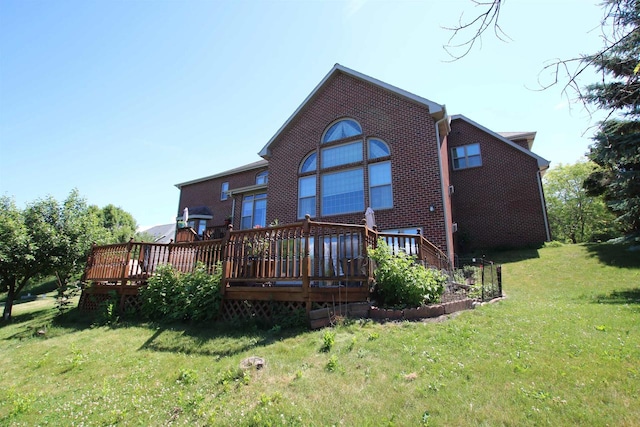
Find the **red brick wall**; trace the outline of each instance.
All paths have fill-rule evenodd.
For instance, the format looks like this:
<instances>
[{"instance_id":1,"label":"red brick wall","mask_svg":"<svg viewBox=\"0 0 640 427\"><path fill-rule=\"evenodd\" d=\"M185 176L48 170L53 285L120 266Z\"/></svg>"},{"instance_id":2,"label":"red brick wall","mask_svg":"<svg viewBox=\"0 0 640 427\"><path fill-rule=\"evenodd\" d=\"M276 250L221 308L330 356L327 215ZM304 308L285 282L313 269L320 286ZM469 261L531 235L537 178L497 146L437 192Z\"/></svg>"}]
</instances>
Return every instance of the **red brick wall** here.
<instances>
[{"instance_id":1,"label":"red brick wall","mask_svg":"<svg viewBox=\"0 0 640 427\"><path fill-rule=\"evenodd\" d=\"M528 143L526 139L521 139L517 140L513 140L511 141L525 149L529 150L529 148Z\"/></svg>"},{"instance_id":2,"label":"red brick wall","mask_svg":"<svg viewBox=\"0 0 640 427\"><path fill-rule=\"evenodd\" d=\"M541 244L547 237L537 175L538 168L536 159L481 130L460 118L451 122L452 130L448 138L450 148L475 143L480 143L482 167L451 171L451 180L456 192L452 195L453 213L453 221L458 223L458 232L453 235L459 253L475 249L501 247L516 247Z\"/></svg>"},{"instance_id":3,"label":"red brick wall","mask_svg":"<svg viewBox=\"0 0 640 427\"><path fill-rule=\"evenodd\" d=\"M282 223L297 222L298 170L301 162L307 154L320 148L321 137L328 126L340 118L352 118L359 122L363 129L366 154L366 138L375 137L384 140L390 146L392 167L393 209L376 210L376 221L379 229L388 229L410 227L422 227L427 238L444 250L446 245L441 188L434 120L425 106L415 104L384 90L338 72L325 85L272 144L271 149L267 223L277 218ZM316 200L318 220L343 223L361 223L365 211L351 214L320 217L320 180L317 180ZM365 209L369 204L369 194L365 191ZM430 204L436 208L434 212L429 211ZM365 190L369 184L365 181Z\"/></svg>"},{"instance_id":4,"label":"red brick wall","mask_svg":"<svg viewBox=\"0 0 640 427\"><path fill-rule=\"evenodd\" d=\"M208 226L215 226L222 225L227 217L231 216L233 203L231 196L224 201L221 200L221 184L226 181L229 182L229 190L254 185L256 179L256 175L265 170L265 166L260 168L234 174L221 178L216 178L184 186L181 190L178 211L178 215L182 215L183 209L187 207L207 206L213 212L213 219L206 222ZM242 195L236 195L235 217L233 223L235 227L239 226L242 202Z\"/></svg>"}]
</instances>

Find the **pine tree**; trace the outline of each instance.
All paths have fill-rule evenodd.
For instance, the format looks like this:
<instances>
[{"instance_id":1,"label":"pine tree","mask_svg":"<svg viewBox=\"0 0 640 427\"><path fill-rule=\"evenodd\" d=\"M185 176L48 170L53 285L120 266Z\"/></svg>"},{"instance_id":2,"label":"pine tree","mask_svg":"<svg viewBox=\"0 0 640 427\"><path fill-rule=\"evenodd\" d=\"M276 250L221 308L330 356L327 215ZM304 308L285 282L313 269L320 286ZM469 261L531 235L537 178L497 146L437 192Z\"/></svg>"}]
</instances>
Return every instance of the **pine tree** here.
<instances>
[{"instance_id":1,"label":"pine tree","mask_svg":"<svg viewBox=\"0 0 640 427\"><path fill-rule=\"evenodd\" d=\"M599 70L603 77L601 82L588 86L582 98L587 102L610 112L608 119L602 122L590 148L589 158L600 167L585 180L585 187L591 195L602 195L620 222L629 233L640 233L640 4L639 0L608 0L604 3L608 11L605 21L610 24L611 34L607 48L595 55L588 58L589 62Z\"/></svg>"}]
</instances>

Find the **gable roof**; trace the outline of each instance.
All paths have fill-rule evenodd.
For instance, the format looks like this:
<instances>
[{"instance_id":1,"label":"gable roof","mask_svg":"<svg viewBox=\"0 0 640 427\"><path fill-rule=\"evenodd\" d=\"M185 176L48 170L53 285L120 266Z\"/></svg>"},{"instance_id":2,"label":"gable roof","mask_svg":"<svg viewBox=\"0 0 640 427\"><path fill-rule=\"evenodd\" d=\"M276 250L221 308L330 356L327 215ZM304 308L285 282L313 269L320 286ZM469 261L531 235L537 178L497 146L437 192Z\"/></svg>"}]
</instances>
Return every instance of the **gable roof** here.
<instances>
[{"instance_id":1,"label":"gable roof","mask_svg":"<svg viewBox=\"0 0 640 427\"><path fill-rule=\"evenodd\" d=\"M291 123L301 111L336 73L341 73L376 86L408 100L428 107L430 113L437 121L447 116L446 107L442 105L399 88L386 83L336 63L326 76L320 82L267 143L258 154L267 160L270 156L270 146L282 133Z\"/></svg>"},{"instance_id":2,"label":"gable roof","mask_svg":"<svg viewBox=\"0 0 640 427\"><path fill-rule=\"evenodd\" d=\"M536 132L497 132L502 136L512 141L525 140L529 149L532 147L536 134Z\"/></svg>"},{"instance_id":3,"label":"gable roof","mask_svg":"<svg viewBox=\"0 0 640 427\"><path fill-rule=\"evenodd\" d=\"M255 169L259 169L268 166L268 161L263 159L258 161L248 164L229 170L209 176L181 183L175 184L178 189L180 189L185 186L217 178L225 177L230 175Z\"/></svg>"},{"instance_id":4,"label":"gable roof","mask_svg":"<svg viewBox=\"0 0 640 427\"><path fill-rule=\"evenodd\" d=\"M527 155L536 159L538 166L540 171L544 171L549 168L550 162L538 155L506 138L506 137L483 126L472 120L463 115L455 115L451 117L452 121L455 120L462 120L483 131L489 134L507 144ZM517 133L520 134L531 134L531 132L527 132L525 133Z\"/></svg>"}]
</instances>

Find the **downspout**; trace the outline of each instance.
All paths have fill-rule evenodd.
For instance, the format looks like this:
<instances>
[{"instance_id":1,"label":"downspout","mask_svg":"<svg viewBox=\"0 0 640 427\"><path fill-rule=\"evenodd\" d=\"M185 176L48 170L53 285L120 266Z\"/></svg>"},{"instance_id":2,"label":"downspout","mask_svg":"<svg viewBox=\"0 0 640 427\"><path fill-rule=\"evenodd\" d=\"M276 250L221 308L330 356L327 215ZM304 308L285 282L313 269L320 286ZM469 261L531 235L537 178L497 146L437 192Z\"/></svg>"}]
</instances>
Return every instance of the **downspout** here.
<instances>
[{"instance_id":1,"label":"downspout","mask_svg":"<svg viewBox=\"0 0 640 427\"><path fill-rule=\"evenodd\" d=\"M550 231L547 214L546 203L542 183L542 171L538 169L537 174L537 179L539 190L544 223L545 227L546 237L546 241L551 241Z\"/></svg>"},{"instance_id":2,"label":"downspout","mask_svg":"<svg viewBox=\"0 0 640 427\"><path fill-rule=\"evenodd\" d=\"M448 196L447 190L444 183L442 172L443 171L442 158L440 151L441 147L439 127L440 123L450 119L443 104L443 110L444 114L443 118L435 122L435 128L437 144L437 152L440 171L441 189L442 193L443 209L445 228L445 235L447 250L447 255L452 264L454 261L452 250L452 244L450 236L450 229L448 221L448 206L446 197Z\"/></svg>"}]
</instances>

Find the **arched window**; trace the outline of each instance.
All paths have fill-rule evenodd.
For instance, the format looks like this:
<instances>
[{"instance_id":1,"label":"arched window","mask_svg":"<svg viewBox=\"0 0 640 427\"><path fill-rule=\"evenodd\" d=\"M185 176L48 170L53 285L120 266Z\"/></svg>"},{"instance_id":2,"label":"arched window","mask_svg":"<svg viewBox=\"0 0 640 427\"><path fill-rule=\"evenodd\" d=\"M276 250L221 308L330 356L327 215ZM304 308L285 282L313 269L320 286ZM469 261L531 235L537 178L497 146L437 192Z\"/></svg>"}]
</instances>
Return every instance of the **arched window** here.
<instances>
[{"instance_id":1,"label":"arched window","mask_svg":"<svg viewBox=\"0 0 640 427\"><path fill-rule=\"evenodd\" d=\"M333 124L329 128L325 133L322 139L322 143L325 143L360 135L362 134L362 129L360 125L355 121L351 119L343 119Z\"/></svg>"},{"instance_id":2,"label":"arched window","mask_svg":"<svg viewBox=\"0 0 640 427\"><path fill-rule=\"evenodd\" d=\"M317 164L316 160L317 156L315 152L313 152L304 159L300 167L299 172L302 173L312 172L316 171L316 164Z\"/></svg>"},{"instance_id":3,"label":"arched window","mask_svg":"<svg viewBox=\"0 0 640 427\"><path fill-rule=\"evenodd\" d=\"M370 206L374 209L387 209L393 207L391 160L391 151L386 142L376 138L365 139L360 125L353 119L343 119L330 125L322 136L321 144L340 140L339 143L321 147L304 158L299 167L298 192L298 219L308 214L315 218L317 211L322 216L338 215L359 212L364 212L365 206Z\"/></svg>"},{"instance_id":4,"label":"arched window","mask_svg":"<svg viewBox=\"0 0 640 427\"><path fill-rule=\"evenodd\" d=\"M369 159L375 159L388 156L390 155L390 150L386 143L378 139L369 139L368 155Z\"/></svg>"},{"instance_id":5,"label":"arched window","mask_svg":"<svg viewBox=\"0 0 640 427\"><path fill-rule=\"evenodd\" d=\"M256 175L256 185L267 184L268 182L268 171L263 171Z\"/></svg>"}]
</instances>

